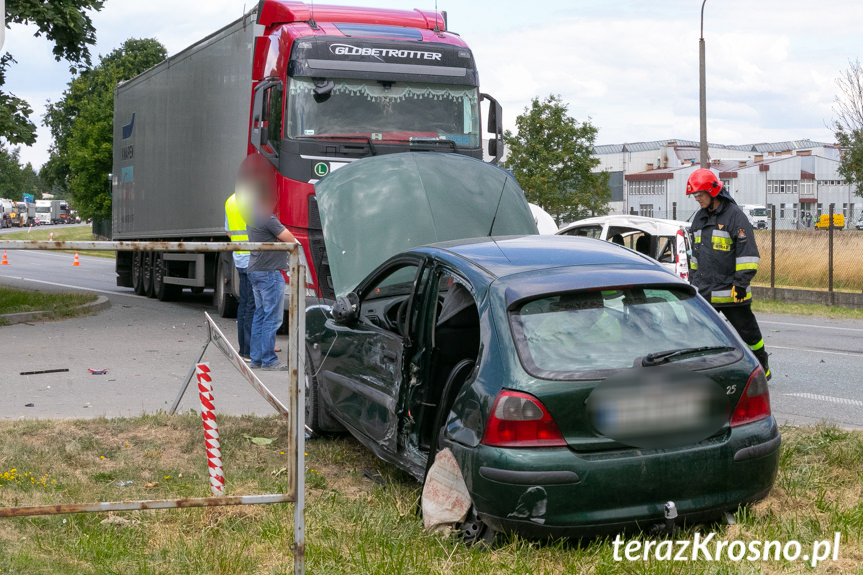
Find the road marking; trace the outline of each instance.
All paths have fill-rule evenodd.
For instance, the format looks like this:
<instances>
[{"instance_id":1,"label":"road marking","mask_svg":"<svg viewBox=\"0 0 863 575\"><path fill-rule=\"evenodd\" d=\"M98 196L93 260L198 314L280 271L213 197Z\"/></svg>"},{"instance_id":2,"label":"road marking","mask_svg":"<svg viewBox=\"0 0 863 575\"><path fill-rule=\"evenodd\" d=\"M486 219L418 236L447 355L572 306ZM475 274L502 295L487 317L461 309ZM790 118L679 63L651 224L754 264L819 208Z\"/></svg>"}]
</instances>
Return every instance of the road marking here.
<instances>
[{"instance_id":1,"label":"road marking","mask_svg":"<svg viewBox=\"0 0 863 575\"><path fill-rule=\"evenodd\" d=\"M50 285L95 292L111 295L117 295L129 297L142 298L136 294L132 293L117 292L86 287L39 280L17 276L11 276L3 274L0 274L1 277Z\"/></svg>"},{"instance_id":2,"label":"road marking","mask_svg":"<svg viewBox=\"0 0 863 575\"><path fill-rule=\"evenodd\" d=\"M827 354L848 356L857 357L863 357L863 352L844 352L830 351L809 349L788 347L772 345L767 345L771 349L779 349L797 351L801 351L813 353L818 353Z\"/></svg>"},{"instance_id":3,"label":"road marking","mask_svg":"<svg viewBox=\"0 0 863 575\"><path fill-rule=\"evenodd\" d=\"M808 393L787 393L786 396L795 397L806 399L835 403L847 405L863 407L863 401L858 400L834 397Z\"/></svg>"},{"instance_id":4,"label":"road marking","mask_svg":"<svg viewBox=\"0 0 863 575\"><path fill-rule=\"evenodd\" d=\"M852 328L828 326L809 324L805 324L759 320L760 325L761 324L781 325L810 328L828 329L858 332L863 332L863 329L859 328Z\"/></svg>"}]
</instances>

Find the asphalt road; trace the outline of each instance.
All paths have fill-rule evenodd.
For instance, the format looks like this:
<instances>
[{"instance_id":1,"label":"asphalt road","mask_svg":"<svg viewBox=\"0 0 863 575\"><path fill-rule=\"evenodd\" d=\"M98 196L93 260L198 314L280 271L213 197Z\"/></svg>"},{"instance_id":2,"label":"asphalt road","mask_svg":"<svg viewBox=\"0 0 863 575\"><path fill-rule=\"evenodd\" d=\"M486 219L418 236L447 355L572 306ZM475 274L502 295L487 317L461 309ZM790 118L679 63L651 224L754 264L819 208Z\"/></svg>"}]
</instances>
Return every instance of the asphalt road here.
<instances>
[{"instance_id":1,"label":"asphalt road","mask_svg":"<svg viewBox=\"0 0 863 575\"><path fill-rule=\"evenodd\" d=\"M116 288L112 259L81 256L81 266L73 267L71 254L48 252L9 252L10 266L0 266L0 283L50 290L80 287L109 296L113 307L92 317L0 327L0 382L4 393L0 402L0 417L7 419L23 417L79 417L133 415L168 408L207 336L203 313L211 310L209 293L194 296L186 292L182 301L167 303L134 295L129 288ZM780 423L805 425L825 421L849 428L863 428L863 320L833 320L821 318L760 314L759 319L771 359L773 378L770 383L772 410ZM272 413L272 408L256 395L217 351L211 349L205 357L214 369L217 408L228 413ZM276 393L287 386L287 375L267 372L261 377ZM68 367L69 373L20 376L19 372ZM236 337L233 321L216 318L227 337ZM188 392L181 408L197 408L197 397ZM88 368L109 370L106 376L90 376ZM280 336L278 345L287 350L287 337Z\"/></svg>"}]
</instances>

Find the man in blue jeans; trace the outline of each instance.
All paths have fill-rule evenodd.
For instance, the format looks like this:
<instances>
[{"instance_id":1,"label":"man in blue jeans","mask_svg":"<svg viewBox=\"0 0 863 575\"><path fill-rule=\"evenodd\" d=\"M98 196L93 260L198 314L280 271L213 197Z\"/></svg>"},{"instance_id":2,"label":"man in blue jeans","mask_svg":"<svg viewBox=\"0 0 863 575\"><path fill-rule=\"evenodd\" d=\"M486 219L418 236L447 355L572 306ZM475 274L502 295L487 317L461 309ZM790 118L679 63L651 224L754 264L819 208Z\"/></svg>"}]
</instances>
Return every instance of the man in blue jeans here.
<instances>
[{"instance_id":1,"label":"man in blue jeans","mask_svg":"<svg viewBox=\"0 0 863 575\"><path fill-rule=\"evenodd\" d=\"M234 266L237 270L239 278L239 297L237 313L238 349L240 356L247 362L251 362L250 349L252 324L255 307L255 302L247 272L250 256L249 251L237 251L233 253ZM238 189L238 191L231 195L225 203L225 209L226 217L225 226L232 242L248 241L248 234L242 206L244 194L242 189Z\"/></svg>"},{"instance_id":2,"label":"man in blue jeans","mask_svg":"<svg viewBox=\"0 0 863 575\"><path fill-rule=\"evenodd\" d=\"M279 251L257 251L251 253L247 274L251 284L255 303L251 334L251 367L269 371L285 371L289 369L287 364L279 362L274 350L275 346L276 333L282 323L285 282L281 270L288 268L288 253ZM295 238L273 214L276 204L274 193L264 185L257 188L259 200L254 209L254 224L248 227L250 242L296 242Z\"/></svg>"}]
</instances>

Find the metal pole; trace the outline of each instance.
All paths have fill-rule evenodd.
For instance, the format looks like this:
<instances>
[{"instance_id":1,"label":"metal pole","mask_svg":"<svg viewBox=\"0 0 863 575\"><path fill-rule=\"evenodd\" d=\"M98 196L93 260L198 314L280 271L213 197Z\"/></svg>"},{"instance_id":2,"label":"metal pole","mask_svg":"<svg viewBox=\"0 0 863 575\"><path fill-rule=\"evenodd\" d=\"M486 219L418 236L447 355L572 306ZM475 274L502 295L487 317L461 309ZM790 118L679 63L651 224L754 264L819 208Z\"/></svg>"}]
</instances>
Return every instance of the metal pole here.
<instances>
[{"instance_id":1,"label":"metal pole","mask_svg":"<svg viewBox=\"0 0 863 575\"><path fill-rule=\"evenodd\" d=\"M776 247L776 207L774 203L771 206L771 272L770 285L772 290L775 289ZM775 292L773 296L775 300Z\"/></svg>"},{"instance_id":2,"label":"metal pole","mask_svg":"<svg viewBox=\"0 0 863 575\"><path fill-rule=\"evenodd\" d=\"M701 11L701 34L699 42L699 88L700 92L699 96L700 110L700 163L702 168L709 168L707 146L707 139L706 100L706 81L705 58L705 43L703 35L704 7L707 0L703 0Z\"/></svg>"},{"instance_id":3,"label":"metal pole","mask_svg":"<svg viewBox=\"0 0 863 575\"><path fill-rule=\"evenodd\" d=\"M304 312L305 270L300 264L298 249L292 251L290 261L290 279L289 324L290 380L289 384L290 406L290 422L292 433L296 439L296 452L291 454L295 463L293 467L294 477L292 483L295 487L296 500L294 507L294 546L293 550L295 575L303 575L305 571L305 525L304 518L305 464L304 455L305 425L304 421L305 409L305 378L304 361L305 357Z\"/></svg>"},{"instance_id":4,"label":"metal pole","mask_svg":"<svg viewBox=\"0 0 863 575\"><path fill-rule=\"evenodd\" d=\"M834 203L830 203L829 208L828 239L828 304L832 306L833 305L834 261L833 236L834 224Z\"/></svg>"},{"instance_id":5,"label":"metal pole","mask_svg":"<svg viewBox=\"0 0 863 575\"><path fill-rule=\"evenodd\" d=\"M201 362L212 338L209 336L210 326L208 322L208 337L202 346L202 347L198 356L187 374L169 411L169 415L174 415L184 395L187 390L188 386L195 374L198 365Z\"/></svg>"}]
</instances>

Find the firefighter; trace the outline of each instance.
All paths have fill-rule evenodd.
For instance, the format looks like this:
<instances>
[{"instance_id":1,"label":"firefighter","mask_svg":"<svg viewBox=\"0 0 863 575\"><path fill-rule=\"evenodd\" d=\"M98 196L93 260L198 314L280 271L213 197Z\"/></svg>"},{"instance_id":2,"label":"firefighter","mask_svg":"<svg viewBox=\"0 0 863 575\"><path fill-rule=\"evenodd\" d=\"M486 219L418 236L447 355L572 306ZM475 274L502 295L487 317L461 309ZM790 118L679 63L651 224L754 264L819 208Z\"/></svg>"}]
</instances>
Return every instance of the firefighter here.
<instances>
[{"instance_id":1,"label":"firefighter","mask_svg":"<svg viewBox=\"0 0 863 575\"><path fill-rule=\"evenodd\" d=\"M701 208L694 216L691 228L694 239L693 256L690 263L691 271L691 282L698 290L701 295L726 317L760 362L768 380L771 376L762 334L751 308L752 297L750 283L757 272L759 261L759 254L750 221L724 188L722 183L711 170L702 168L694 171L687 181L686 194L693 196Z\"/></svg>"}]
</instances>

